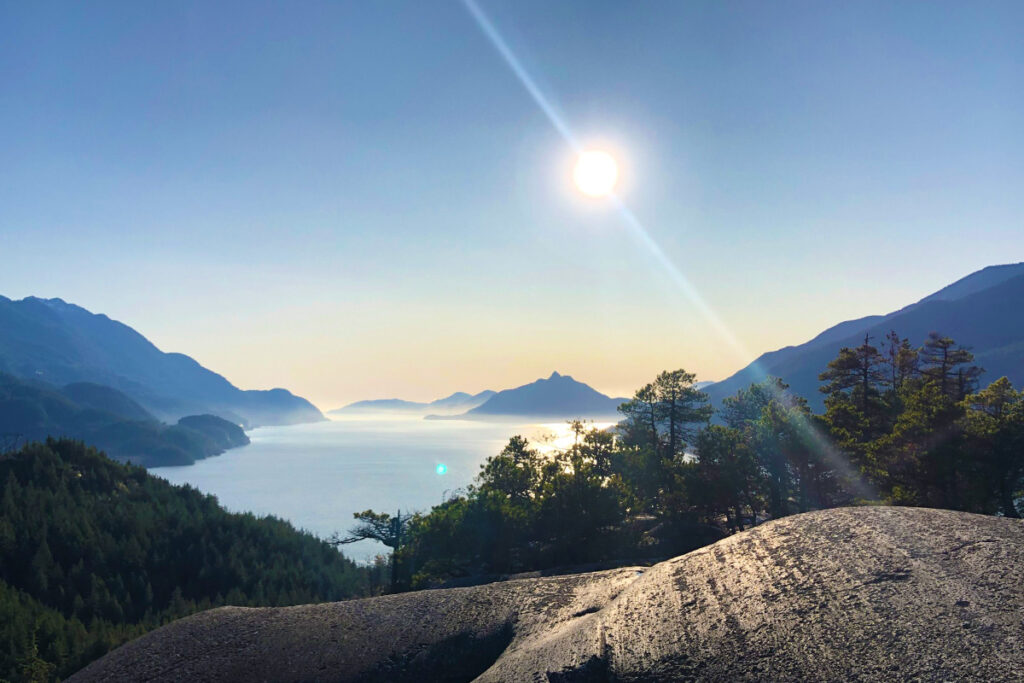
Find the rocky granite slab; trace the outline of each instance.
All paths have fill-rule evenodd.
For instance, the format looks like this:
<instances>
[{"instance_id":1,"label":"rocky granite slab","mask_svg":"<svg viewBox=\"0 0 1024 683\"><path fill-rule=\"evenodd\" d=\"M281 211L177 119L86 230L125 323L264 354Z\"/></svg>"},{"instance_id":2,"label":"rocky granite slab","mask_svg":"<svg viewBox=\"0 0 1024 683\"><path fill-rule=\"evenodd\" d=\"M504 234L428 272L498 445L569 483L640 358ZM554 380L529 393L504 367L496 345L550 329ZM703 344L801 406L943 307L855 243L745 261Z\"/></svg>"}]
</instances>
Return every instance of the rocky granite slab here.
<instances>
[{"instance_id":1,"label":"rocky granite slab","mask_svg":"<svg viewBox=\"0 0 1024 683\"><path fill-rule=\"evenodd\" d=\"M286 608L220 608L182 619L120 647L72 677L72 681L885 681L1024 681L1024 521L918 508L863 507L815 512L775 521L650 568L627 568L577 575L516 580L473 587L425 591L361 600Z\"/></svg>"}]
</instances>

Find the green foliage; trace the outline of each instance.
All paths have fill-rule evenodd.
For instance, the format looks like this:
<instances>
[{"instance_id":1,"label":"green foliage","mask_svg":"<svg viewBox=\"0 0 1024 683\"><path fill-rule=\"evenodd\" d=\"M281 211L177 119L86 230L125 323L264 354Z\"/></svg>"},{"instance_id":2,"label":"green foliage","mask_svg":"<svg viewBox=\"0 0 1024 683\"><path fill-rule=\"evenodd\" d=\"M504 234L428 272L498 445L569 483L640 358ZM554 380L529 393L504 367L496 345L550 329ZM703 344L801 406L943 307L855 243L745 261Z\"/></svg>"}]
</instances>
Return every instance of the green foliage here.
<instances>
[{"instance_id":1,"label":"green foliage","mask_svg":"<svg viewBox=\"0 0 1024 683\"><path fill-rule=\"evenodd\" d=\"M654 381L638 390L633 399L621 405L618 410L626 417L622 432L626 441L632 445L649 448L664 459L674 460L682 457L685 453L688 440L692 440L701 427L707 423L714 411L705 393L693 388L696 375L680 370L662 372Z\"/></svg>"},{"instance_id":2,"label":"green foliage","mask_svg":"<svg viewBox=\"0 0 1024 683\"><path fill-rule=\"evenodd\" d=\"M1008 517L1020 518L1022 509L1018 504L1024 485L1024 391L1015 392L1007 377L1002 377L983 391L968 396L963 402L965 411L964 426L966 449L976 455L977 483L972 489L974 496L993 511L997 511Z\"/></svg>"},{"instance_id":3,"label":"green foliage","mask_svg":"<svg viewBox=\"0 0 1024 683\"><path fill-rule=\"evenodd\" d=\"M733 530L744 531L744 506L755 511L761 508L763 484L757 454L741 428L713 425L699 434L696 446L699 457L691 471L687 489L690 493L690 502L701 510L707 518L714 518L720 513L724 516L728 527Z\"/></svg>"},{"instance_id":4,"label":"green foliage","mask_svg":"<svg viewBox=\"0 0 1024 683\"><path fill-rule=\"evenodd\" d=\"M541 457L521 436L513 437L500 453L486 460L470 492L433 508L429 514L415 516L409 526L408 543L395 553L400 586L418 587L452 578L475 575L504 573L610 559L619 548L626 511L620 477L613 471L612 456L616 447L613 435L576 424L576 442L564 451Z\"/></svg>"},{"instance_id":5,"label":"green foliage","mask_svg":"<svg viewBox=\"0 0 1024 683\"><path fill-rule=\"evenodd\" d=\"M972 394L982 370L972 364L974 355L951 339L933 332L918 350L894 332L887 336L887 351L876 356L867 353L868 341L858 350L843 349L822 376L828 396L822 421L838 450L858 467L863 477L875 487L882 502L966 510L990 514L1019 515L1018 504L1024 484L1024 448L1020 396L1004 377L983 391ZM843 377L860 379L839 381Z\"/></svg>"},{"instance_id":6,"label":"green foliage","mask_svg":"<svg viewBox=\"0 0 1024 683\"><path fill-rule=\"evenodd\" d=\"M806 403L777 378L768 378L724 400L719 416L724 424L708 425L711 410L704 395L693 388L694 376L682 370L662 373L619 408L625 419L612 431L587 430L574 421L575 443L564 451L541 455L522 437L514 437L499 454L487 460L470 492L411 518L405 539L392 560L395 589L424 586L454 578L678 553L717 539L710 527L739 531L764 519L838 505L875 502L934 506L1019 517L1024 489L1024 397L1003 377L981 392L971 393L980 373L969 351L935 333L917 350L893 331L880 351L867 337L857 349L844 348L820 375L827 398L824 415L812 415ZM367 510L362 519L385 518Z\"/></svg>"},{"instance_id":7,"label":"green foliage","mask_svg":"<svg viewBox=\"0 0 1024 683\"><path fill-rule=\"evenodd\" d=\"M226 513L214 498L189 487L175 487L137 467L119 464L78 442L52 439L45 444L35 443L0 458L0 615L0 640L0 678L15 680L46 680L66 676L116 645L175 618L216 605L283 605L342 599L366 592L364 573L325 542L298 531L282 520Z\"/></svg>"}]
</instances>

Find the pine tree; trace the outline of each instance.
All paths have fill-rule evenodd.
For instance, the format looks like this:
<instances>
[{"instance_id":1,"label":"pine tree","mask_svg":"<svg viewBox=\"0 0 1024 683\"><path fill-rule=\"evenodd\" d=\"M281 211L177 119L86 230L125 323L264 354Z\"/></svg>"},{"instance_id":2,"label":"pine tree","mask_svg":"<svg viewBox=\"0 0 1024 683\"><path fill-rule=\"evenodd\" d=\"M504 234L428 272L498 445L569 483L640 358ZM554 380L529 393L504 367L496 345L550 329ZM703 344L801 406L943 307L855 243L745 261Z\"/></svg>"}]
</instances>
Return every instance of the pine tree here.
<instances>
[{"instance_id":1,"label":"pine tree","mask_svg":"<svg viewBox=\"0 0 1024 683\"><path fill-rule=\"evenodd\" d=\"M975 359L973 355L968 349L958 345L952 338L942 336L936 332L931 332L928 339L921 348L919 354L921 366L921 373L924 379L937 385L941 393L955 401L961 401L973 390L983 369L972 365L964 368Z\"/></svg>"}]
</instances>

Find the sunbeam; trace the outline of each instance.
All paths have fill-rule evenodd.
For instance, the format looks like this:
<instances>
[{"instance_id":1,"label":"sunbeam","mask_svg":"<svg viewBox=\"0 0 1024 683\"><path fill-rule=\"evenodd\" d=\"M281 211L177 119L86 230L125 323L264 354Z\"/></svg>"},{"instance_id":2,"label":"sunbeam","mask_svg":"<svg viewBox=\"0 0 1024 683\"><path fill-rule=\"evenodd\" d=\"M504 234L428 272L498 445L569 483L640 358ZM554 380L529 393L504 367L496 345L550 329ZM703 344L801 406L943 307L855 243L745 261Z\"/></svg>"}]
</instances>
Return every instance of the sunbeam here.
<instances>
[{"instance_id":1,"label":"sunbeam","mask_svg":"<svg viewBox=\"0 0 1024 683\"><path fill-rule=\"evenodd\" d=\"M708 304L688 278L672 261L621 197L610 191L607 195L632 235L662 269L671 281L700 313L744 365L755 357L737 338ZM463 0L464 5L484 34L531 97L565 141L578 154L583 150L571 128L540 89L493 24L474 0ZM873 498L871 487L847 460L832 444L826 435L802 415L797 414L797 419L809 442L815 445L820 455L846 477L855 490L855 494L862 498ZM785 403L789 398L773 387L773 392L779 401ZM754 362L754 370L763 380L769 375Z\"/></svg>"},{"instance_id":2,"label":"sunbeam","mask_svg":"<svg viewBox=\"0 0 1024 683\"><path fill-rule=\"evenodd\" d=\"M521 83L535 102L574 151L581 152L581 147L569 127L542 92L508 46L496 29L474 0L462 0L465 6L480 28Z\"/></svg>"}]
</instances>

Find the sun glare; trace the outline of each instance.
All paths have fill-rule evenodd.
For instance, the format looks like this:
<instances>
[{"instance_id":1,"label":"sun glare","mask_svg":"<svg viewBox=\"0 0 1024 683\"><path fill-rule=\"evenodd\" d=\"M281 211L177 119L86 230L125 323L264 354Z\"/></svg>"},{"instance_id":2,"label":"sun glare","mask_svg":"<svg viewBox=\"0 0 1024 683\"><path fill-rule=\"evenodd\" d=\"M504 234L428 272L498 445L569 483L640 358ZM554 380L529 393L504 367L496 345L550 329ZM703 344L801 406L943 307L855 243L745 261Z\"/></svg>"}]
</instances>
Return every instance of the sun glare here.
<instances>
[{"instance_id":1,"label":"sun glare","mask_svg":"<svg viewBox=\"0 0 1024 683\"><path fill-rule=\"evenodd\" d=\"M597 198L607 196L614 189L617 182L619 173L618 166L614 158L606 152L595 150L591 150L580 153L573 171L573 179L578 189L586 195Z\"/></svg>"}]
</instances>

